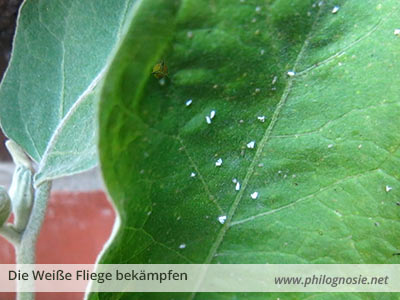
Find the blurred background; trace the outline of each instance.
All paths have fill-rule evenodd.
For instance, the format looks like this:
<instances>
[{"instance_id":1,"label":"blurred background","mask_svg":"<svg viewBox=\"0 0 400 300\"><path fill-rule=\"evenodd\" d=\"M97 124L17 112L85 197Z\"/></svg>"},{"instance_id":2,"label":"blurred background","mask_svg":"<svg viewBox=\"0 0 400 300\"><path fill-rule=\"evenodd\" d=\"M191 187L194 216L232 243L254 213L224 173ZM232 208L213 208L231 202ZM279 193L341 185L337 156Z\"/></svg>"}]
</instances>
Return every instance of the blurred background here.
<instances>
[{"instance_id":1,"label":"blurred background","mask_svg":"<svg viewBox=\"0 0 400 300\"><path fill-rule=\"evenodd\" d=\"M115 219L115 212L105 195L99 170L95 169L82 174L54 181L45 221L39 239L36 251L37 255L37 263L46 264L94 264L105 243L109 238ZM0 0L0 80L2 79L11 55L12 43L18 10L23 0ZM0 185L8 188L11 182L14 169L13 163L4 145L5 137L0 129ZM0 236L0 264L15 263L15 256L13 247L5 239ZM38 293L37 300L73 300L83 299L83 293ZM0 293L0 300L7 300L15 299L15 295L11 293Z\"/></svg>"}]
</instances>

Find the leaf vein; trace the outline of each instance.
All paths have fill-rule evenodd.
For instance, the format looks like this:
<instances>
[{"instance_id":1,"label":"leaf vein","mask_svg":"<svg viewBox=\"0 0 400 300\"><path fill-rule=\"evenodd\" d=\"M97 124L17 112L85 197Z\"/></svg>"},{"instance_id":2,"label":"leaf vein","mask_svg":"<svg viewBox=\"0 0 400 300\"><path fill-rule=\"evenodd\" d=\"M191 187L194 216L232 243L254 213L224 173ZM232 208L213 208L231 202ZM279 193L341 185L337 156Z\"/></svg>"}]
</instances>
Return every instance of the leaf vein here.
<instances>
[{"instance_id":1,"label":"leaf vein","mask_svg":"<svg viewBox=\"0 0 400 300\"><path fill-rule=\"evenodd\" d=\"M195 162L189 154L183 141L178 135L177 138L178 142L179 141L183 148L185 154L190 162L197 173L203 186L206 193L211 202L213 202L216 206L221 214L225 213L219 204L216 199L211 193L209 188L200 170Z\"/></svg>"},{"instance_id":2,"label":"leaf vein","mask_svg":"<svg viewBox=\"0 0 400 300\"><path fill-rule=\"evenodd\" d=\"M328 185L319 189L319 190L301 198L291 203L272 210L255 215L241 220L236 221L231 223L230 226L231 227L245 223L261 217L273 214L280 211L294 206L300 203L312 198L318 194L327 190L337 185L352 179L356 179L358 178L374 172L376 172L380 169L372 169L374 170L369 170L352 176L348 176Z\"/></svg>"},{"instance_id":3,"label":"leaf vein","mask_svg":"<svg viewBox=\"0 0 400 300\"><path fill-rule=\"evenodd\" d=\"M216 239L211 248L208 255L205 260L204 264L209 264L217 251L227 231L230 227L231 221L237 209L252 175L257 162L265 146L269 140L272 131L277 121L281 111L290 93L294 80L291 76L287 81L285 89L272 117L271 121L264 134L254 157L250 164L249 168L247 170L246 175L243 181L242 187L235 199L228 213L226 222L218 234ZM310 31L304 41L304 42L294 63L293 71L296 67L302 58L312 36L312 34L316 25L322 10L320 8L311 27ZM193 292L189 298L192 299L196 296Z\"/></svg>"},{"instance_id":4,"label":"leaf vein","mask_svg":"<svg viewBox=\"0 0 400 300\"><path fill-rule=\"evenodd\" d=\"M64 42L61 42L62 51L61 64L61 82L60 99L60 103L59 118L61 121L64 115L64 111L65 93L65 46Z\"/></svg>"},{"instance_id":5,"label":"leaf vein","mask_svg":"<svg viewBox=\"0 0 400 300\"><path fill-rule=\"evenodd\" d=\"M391 12L386 18L382 18L377 21L366 33L355 40L341 50L329 57L320 62L318 62L302 71L297 73L297 76L305 75L306 74L310 71L315 69L326 65L330 62L334 60L336 58L341 56L345 54L345 52L353 47L367 38L372 34L378 29L380 25L384 24L386 21L398 8L397 8Z\"/></svg>"},{"instance_id":6,"label":"leaf vein","mask_svg":"<svg viewBox=\"0 0 400 300\"><path fill-rule=\"evenodd\" d=\"M187 262L192 263L193 263L190 259L180 253L168 246L161 242L156 240L153 236L144 229L142 228L137 228L130 226L126 226L125 228L130 230L137 231L141 231L151 239L153 243L157 244L176 254L180 257L186 260ZM132 256L130 259L134 258L136 256L142 252L142 251Z\"/></svg>"}]
</instances>

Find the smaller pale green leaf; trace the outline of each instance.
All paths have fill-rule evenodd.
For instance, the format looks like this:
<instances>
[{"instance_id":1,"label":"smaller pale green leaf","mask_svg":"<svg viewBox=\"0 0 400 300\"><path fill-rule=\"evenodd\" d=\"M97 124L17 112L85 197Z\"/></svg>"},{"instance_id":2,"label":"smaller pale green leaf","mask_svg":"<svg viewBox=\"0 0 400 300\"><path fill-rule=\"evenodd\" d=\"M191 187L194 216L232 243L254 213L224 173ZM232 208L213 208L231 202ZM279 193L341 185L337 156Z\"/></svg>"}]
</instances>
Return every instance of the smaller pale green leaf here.
<instances>
[{"instance_id":1,"label":"smaller pale green leaf","mask_svg":"<svg viewBox=\"0 0 400 300\"><path fill-rule=\"evenodd\" d=\"M116 47L121 37L126 15L130 10L135 0L114 1L110 0L91 1L65 0L40 1L36 0L26 0L21 8L16 31L12 56L9 67L0 88L0 118L2 127L7 136L19 144L39 165L35 183L80 172L93 167L97 164L96 145L96 124L95 119L96 95L95 91L105 72L110 54Z\"/></svg>"}]
</instances>

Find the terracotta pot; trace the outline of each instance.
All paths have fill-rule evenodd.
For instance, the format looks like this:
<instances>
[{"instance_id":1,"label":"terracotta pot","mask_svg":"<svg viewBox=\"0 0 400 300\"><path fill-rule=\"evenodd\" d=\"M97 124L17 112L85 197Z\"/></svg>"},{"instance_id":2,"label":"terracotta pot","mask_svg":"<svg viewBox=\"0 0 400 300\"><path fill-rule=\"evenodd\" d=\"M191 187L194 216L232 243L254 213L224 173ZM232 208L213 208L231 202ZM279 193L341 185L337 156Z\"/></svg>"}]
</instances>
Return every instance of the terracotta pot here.
<instances>
[{"instance_id":1,"label":"terracotta pot","mask_svg":"<svg viewBox=\"0 0 400 300\"><path fill-rule=\"evenodd\" d=\"M115 213L111 205L102 191L93 191L89 192L53 192L49 204L45 221L39 237L37 248L37 263L46 264L91 264L95 263L97 256L110 235L115 219ZM79 300L83 299L83 293L37 293L36 300ZM6 264L15 263L15 257L13 247L4 239L0 236L0 264ZM10 300L15 299L15 295L11 293L2 293L0 297L3 300Z\"/></svg>"}]
</instances>

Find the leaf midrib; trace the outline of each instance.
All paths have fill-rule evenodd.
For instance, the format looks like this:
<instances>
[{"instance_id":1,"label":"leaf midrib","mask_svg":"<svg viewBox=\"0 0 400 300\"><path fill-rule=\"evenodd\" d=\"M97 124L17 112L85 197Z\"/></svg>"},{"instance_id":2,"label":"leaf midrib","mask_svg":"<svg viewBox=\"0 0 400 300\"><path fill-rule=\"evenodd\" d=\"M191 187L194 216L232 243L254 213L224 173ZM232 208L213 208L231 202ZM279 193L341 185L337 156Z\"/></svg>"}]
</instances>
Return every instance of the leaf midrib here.
<instances>
[{"instance_id":1,"label":"leaf midrib","mask_svg":"<svg viewBox=\"0 0 400 300\"><path fill-rule=\"evenodd\" d=\"M225 234L231 226L232 219L243 196L245 190L254 171L256 163L269 139L277 121L281 111L287 100L291 91L291 88L296 77L300 76L315 68L320 67L324 65L342 54L347 50L368 37L383 23L400 7L400 4L399 7L391 12L387 17L388 18L378 20L367 33L363 35L337 53L324 60L322 64L317 64L307 68L301 72L297 73L294 77L290 77L287 82L280 100L275 110L270 123L264 134L256 153L246 173L242 188L236 197L228 213L226 222L219 232L215 241L211 247L209 254L205 259L204 264L209 264L213 258L224 238ZM302 58L313 35L316 24L317 24L322 11L322 7L320 7L318 12L312 25L310 31L305 39L303 44L297 56L293 67L293 71L296 71L296 67ZM194 291L188 299L194 299L196 294ZM286 76L286 71L283 75Z\"/></svg>"},{"instance_id":2,"label":"leaf midrib","mask_svg":"<svg viewBox=\"0 0 400 300\"><path fill-rule=\"evenodd\" d=\"M265 131L255 155L248 168L241 189L235 199L227 215L227 219L220 231L215 241L211 247L209 253L204 262L204 264L209 264L212 260L219 247L222 242L224 237L230 226L231 221L238 207L252 175L253 175L255 166L263 150L269 139L277 121L281 111L289 96L295 77L290 77L287 81L285 88L274 112L270 123ZM320 7L319 10L311 27L310 31L306 37L293 66L293 71L295 71L298 64L302 58L312 36L316 25L322 10ZM192 293L189 299L193 299L197 293ZM286 71L284 75L286 77Z\"/></svg>"}]
</instances>

